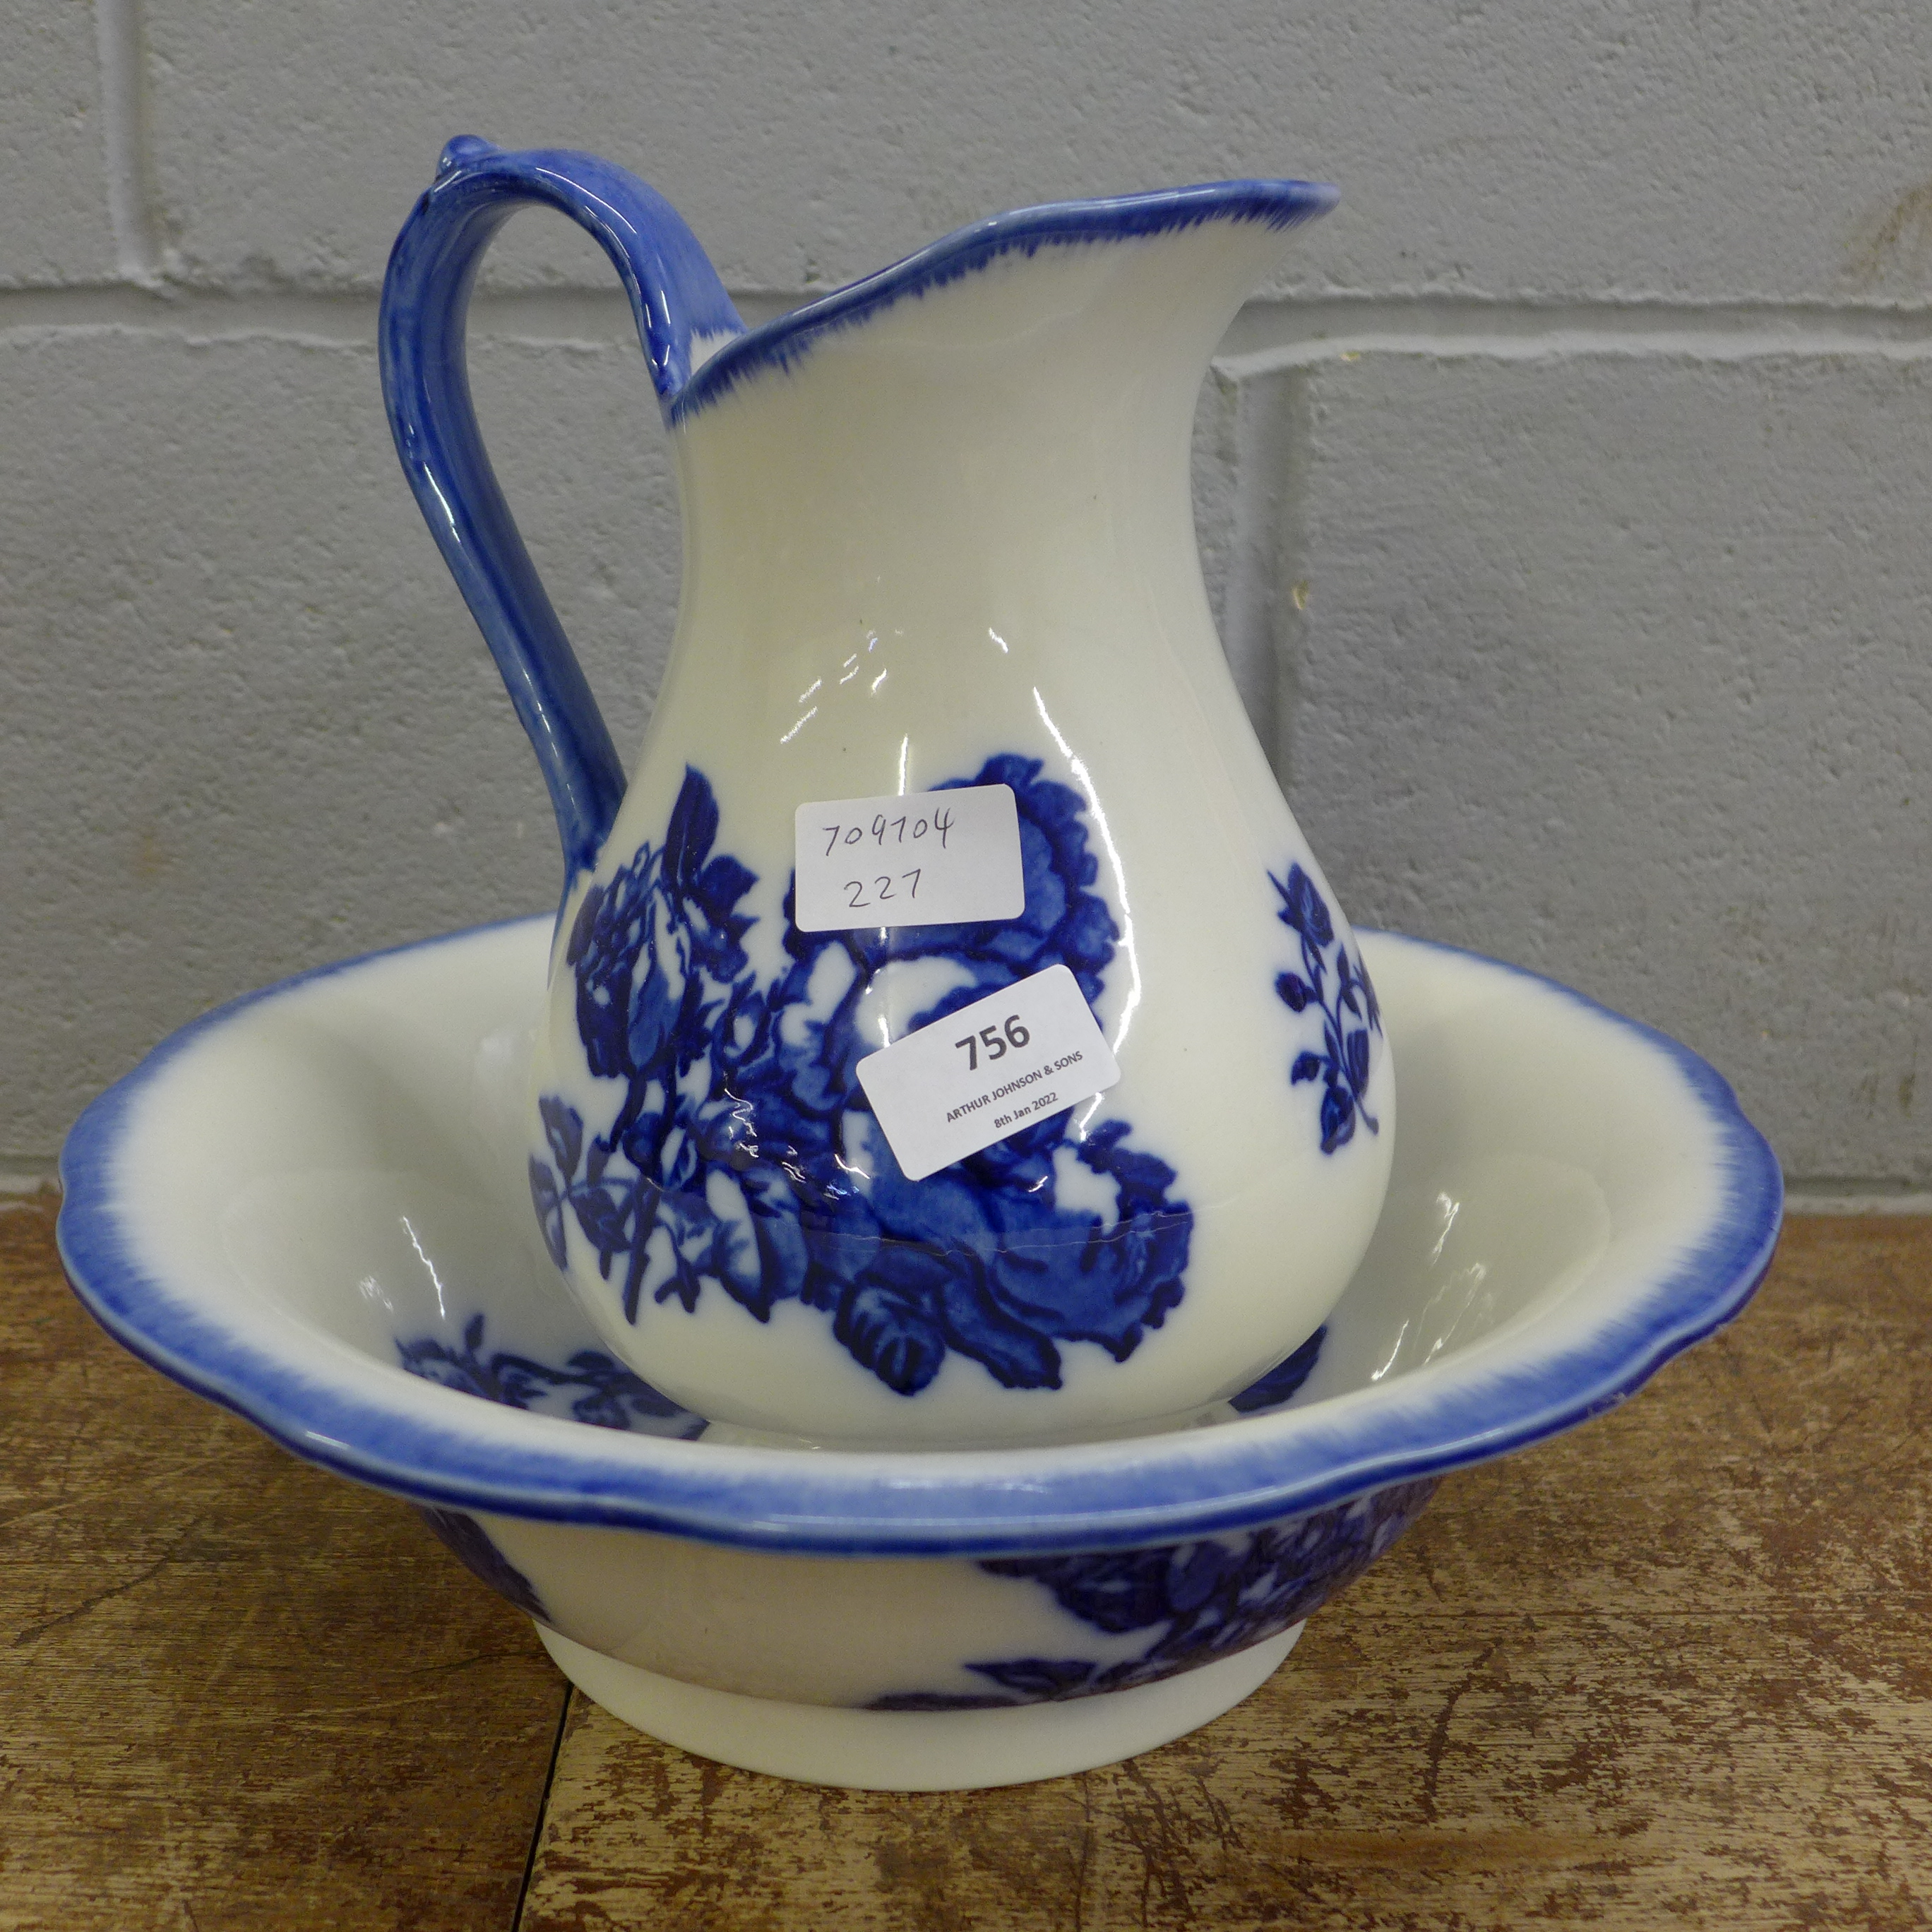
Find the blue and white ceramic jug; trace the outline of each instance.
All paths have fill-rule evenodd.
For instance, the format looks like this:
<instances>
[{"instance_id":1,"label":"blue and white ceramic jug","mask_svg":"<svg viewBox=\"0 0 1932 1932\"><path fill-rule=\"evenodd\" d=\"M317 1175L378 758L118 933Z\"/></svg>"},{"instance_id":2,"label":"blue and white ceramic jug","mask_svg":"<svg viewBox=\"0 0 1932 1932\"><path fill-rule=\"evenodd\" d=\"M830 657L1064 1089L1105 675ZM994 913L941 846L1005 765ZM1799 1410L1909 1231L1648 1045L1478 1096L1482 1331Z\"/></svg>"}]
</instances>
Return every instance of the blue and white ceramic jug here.
<instances>
[{"instance_id":1,"label":"blue and white ceramic jug","mask_svg":"<svg viewBox=\"0 0 1932 1932\"><path fill-rule=\"evenodd\" d=\"M612 165L574 152L512 153L457 140L395 244L381 317L384 386L402 463L535 745L561 824L567 872L530 1112L531 1195L545 1245L614 1349L650 1382L703 1414L752 1430L836 1444L955 1444L1072 1439L1178 1418L1251 1384L1320 1325L1367 1245L1389 1174L1395 1096L1376 1005L1349 928L1292 818L1240 706L1211 625L1191 519L1190 441L1198 386L1226 323L1333 190L1296 182L1241 182L1014 212L960 231L882 272L748 332L690 231L655 191ZM675 452L685 518L685 582L674 653L630 783L516 532L478 437L464 364L466 305L481 254L512 211L532 201L562 208L598 237L626 284Z\"/></svg>"}]
</instances>

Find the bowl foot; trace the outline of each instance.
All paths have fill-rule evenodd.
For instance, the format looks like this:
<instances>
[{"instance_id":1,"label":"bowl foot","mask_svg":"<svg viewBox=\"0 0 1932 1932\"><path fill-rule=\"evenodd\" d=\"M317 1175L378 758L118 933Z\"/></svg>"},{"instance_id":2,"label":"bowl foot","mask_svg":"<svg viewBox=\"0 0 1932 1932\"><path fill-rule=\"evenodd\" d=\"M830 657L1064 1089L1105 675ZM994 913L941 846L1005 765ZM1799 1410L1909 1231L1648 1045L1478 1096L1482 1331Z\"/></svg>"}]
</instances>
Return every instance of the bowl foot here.
<instances>
[{"instance_id":1,"label":"bowl foot","mask_svg":"<svg viewBox=\"0 0 1932 1932\"><path fill-rule=\"evenodd\" d=\"M862 1789L908 1791L976 1789L1041 1780L1113 1763L1181 1736L1217 1717L1258 1689L1288 1655L1304 1626L1298 1624L1275 1637L1199 1668L1134 1688L1054 1702L940 1712L878 1712L778 1702L688 1684L620 1662L538 1625L538 1633L552 1658L578 1688L623 1722L691 1753L722 1762L809 1783Z\"/></svg>"}]
</instances>

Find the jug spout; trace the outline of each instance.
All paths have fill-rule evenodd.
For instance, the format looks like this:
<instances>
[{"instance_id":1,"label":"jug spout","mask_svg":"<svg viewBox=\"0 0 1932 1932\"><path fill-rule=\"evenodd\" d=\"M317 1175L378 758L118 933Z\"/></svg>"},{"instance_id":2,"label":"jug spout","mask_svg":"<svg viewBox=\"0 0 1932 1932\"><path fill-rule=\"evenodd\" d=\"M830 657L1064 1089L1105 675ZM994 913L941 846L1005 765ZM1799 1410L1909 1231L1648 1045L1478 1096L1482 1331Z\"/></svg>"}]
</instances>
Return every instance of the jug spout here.
<instances>
[{"instance_id":1,"label":"jug spout","mask_svg":"<svg viewBox=\"0 0 1932 1932\"><path fill-rule=\"evenodd\" d=\"M1145 368L1144 349L1156 343L1178 358L1204 358L1245 299L1286 252L1288 232L1333 208L1339 191L1325 184L1295 181L1244 180L1014 211L965 227L887 268L794 311L748 335L694 374L666 411L673 422L688 419L768 368L795 369L805 358L896 310L908 337L928 334L941 351L963 352L1004 338L1028 353L1057 330L1074 331L1094 355L1126 348ZM944 296L974 289L961 313Z\"/></svg>"}]
</instances>

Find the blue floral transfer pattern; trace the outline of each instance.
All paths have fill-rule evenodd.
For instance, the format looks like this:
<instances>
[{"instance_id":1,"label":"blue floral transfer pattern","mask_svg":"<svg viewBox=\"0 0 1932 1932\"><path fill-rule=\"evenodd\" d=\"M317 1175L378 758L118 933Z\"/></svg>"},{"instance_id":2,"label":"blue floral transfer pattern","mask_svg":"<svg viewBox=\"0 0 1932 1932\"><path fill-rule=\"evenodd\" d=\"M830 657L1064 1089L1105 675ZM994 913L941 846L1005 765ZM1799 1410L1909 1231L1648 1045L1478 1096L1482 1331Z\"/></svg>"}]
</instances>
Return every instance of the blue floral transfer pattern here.
<instances>
[{"instance_id":1,"label":"blue floral transfer pattern","mask_svg":"<svg viewBox=\"0 0 1932 1932\"><path fill-rule=\"evenodd\" d=\"M1157 1633L1144 1648L1125 1660L1030 1657L968 1664L963 1667L998 1688L986 1693L900 1693L875 1700L874 1709L927 1711L994 1707L1077 1697L1130 1688L1213 1662L1276 1635L1310 1614L1365 1570L1417 1517L1437 1484L1430 1479L1392 1486L1346 1504L1235 1537L1120 1552L990 1559L978 1566L989 1574L1036 1582L1050 1590L1062 1610L1112 1636L1150 1628Z\"/></svg>"},{"instance_id":2,"label":"blue floral transfer pattern","mask_svg":"<svg viewBox=\"0 0 1932 1932\"><path fill-rule=\"evenodd\" d=\"M1364 1105L1370 1074L1370 1034L1382 1032L1378 1004L1363 964L1338 938L1325 899L1300 864L1292 864L1286 882L1268 875L1282 902L1276 916L1300 938L1301 971L1282 971L1275 981L1277 995L1297 1015L1314 1006L1324 1022L1322 1051L1304 1050L1295 1058L1289 1075L1291 1085L1320 1080L1324 1088L1320 1114L1322 1152L1330 1155L1353 1138L1358 1118L1372 1132L1378 1132L1378 1124ZM1335 984L1329 992L1328 954L1333 947Z\"/></svg>"},{"instance_id":3,"label":"blue floral transfer pattern","mask_svg":"<svg viewBox=\"0 0 1932 1932\"><path fill-rule=\"evenodd\" d=\"M1092 1002L1118 940L1075 791L1042 777L1040 760L1003 754L958 785L1009 784L1017 805L1027 896L1019 919L976 924L810 934L796 929L787 890L784 970L762 984L742 946L753 920L739 909L756 877L716 845L719 811L706 778L688 770L664 838L584 896L566 944L580 1034L591 1074L622 1084L613 1124L597 1132L560 1096L539 1102L548 1157L530 1161L532 1198L548 1247L562 1268L572 1221L634 1322L644 1295L694 1310L708 1284L762 1319L787 1299L824 1312L853 1358L899 1394L916 1396L956 1350L1012 1388L1060 1387L1062 1343L1088 1340L1124 1361L1182 1298L1192 1216L1166 1162L1129 1144L1130 1124L1109 1119L1076 1140L1063 1111L916 1184L906 1180L870 1113L854 1068L875 1043L860 1032L860 1002L889 962L943 959L955 984L909 1023L915 1029L1048 967L1065 964ZM1112 1185L1112 1214L1060 1206L1056 1195L1076 1163Z\"/></svg>"},{"instance_id":4,"label":"blue floral transfer pattern","mask_svg":"<svg viewBox=\"0 0 1932 1932\"><path fill-rule=\"evenodd\" d=\"M593 1426L693 1439L707 1426L705 1420L673 1402L606 1354L592 1349L578 1350L563 1366L551 1366L509 1351L484 1352L485 1316L473 1314L464 1328L460 1346L456 1348L433 1336L397 1343L401 1366L410 1372L456 1390L516 1408L560 1414Z\"/></svg>"}]
</instances>

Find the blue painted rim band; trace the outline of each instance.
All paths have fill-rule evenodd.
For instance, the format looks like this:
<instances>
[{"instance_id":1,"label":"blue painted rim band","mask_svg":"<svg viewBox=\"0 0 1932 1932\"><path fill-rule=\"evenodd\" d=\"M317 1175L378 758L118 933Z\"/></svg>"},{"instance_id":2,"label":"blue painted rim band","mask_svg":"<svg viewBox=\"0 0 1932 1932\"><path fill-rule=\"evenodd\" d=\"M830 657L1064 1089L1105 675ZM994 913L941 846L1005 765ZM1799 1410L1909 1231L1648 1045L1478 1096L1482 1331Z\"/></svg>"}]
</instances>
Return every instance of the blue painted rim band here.
<instances>
[{"instance_id":1,"label":"blue painted rim band","mask_svg":"<svg viewBox=\"0 0 1932 1932\"><path fill-rule=\"evenodd\" d=\"M979 1556L1173 1542L1300 1514L1387 1486L1490 1459L1571 1426L1624 1400L1666 1361L1738 1314L1769 1266L1782 1210L1783 1185L1773 1154L1714 1070L1674 1040L1539 976L1425 942L1377 935L1378 940L1468 959L1550 989L1668 1058L1682 1076L1722 1147L1723 1202L1692 1252L1582 1344L1461 1388L1390 1384L1405 1398L1310 1425L1313 1408L1136 1442L1063 1448L877 1455L759 1450L624 1435L499 1408L394 1371L392 1402L329 1380L326 1366L274 1356L239 1342L134 1261L115 1196L115 1158L142 1094L176 1057L252 1006L370 962L463 942L461 934L317 970L231 1003L179 1031L86 1110L63 1149L60 1249L75 1291L110 1333L138 1356L190 1389L238 1413L302 1457L415 1501L539 1520L634 1528L742 1547L814 1554Z\"/></svg>"},{"instance_id":2,"label":"blue painted rim band","mask_svg":"<svg viewBox=\"0 0 1932 1932\"><path fill-rule=\"evenodd\" d=\"M886 268L796 309L722 346L665 406L667 421L680 423L711 405L762 369L790 368L827 334L861 323L901 301L944 286L1013 252L1030 255L1043 247L1138 238L1190 229L1213 220L1256 223L1278 230L1295 226L1325 214L1337 204L1340 190L1328 184L1291 180L1241 179L1114 197L1045 204L1010 212L962 228Z\"/></svg>"}]
</instances>

